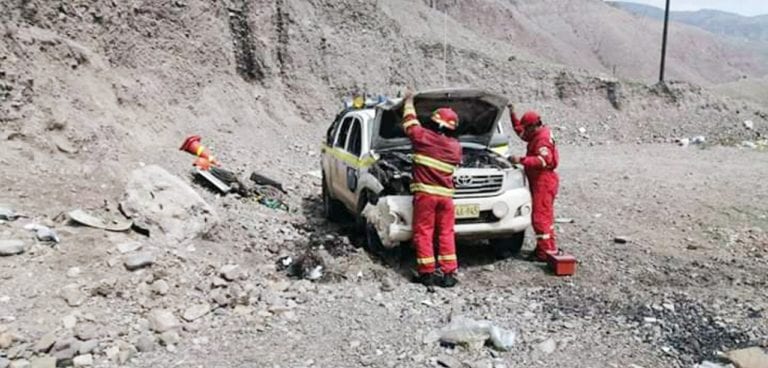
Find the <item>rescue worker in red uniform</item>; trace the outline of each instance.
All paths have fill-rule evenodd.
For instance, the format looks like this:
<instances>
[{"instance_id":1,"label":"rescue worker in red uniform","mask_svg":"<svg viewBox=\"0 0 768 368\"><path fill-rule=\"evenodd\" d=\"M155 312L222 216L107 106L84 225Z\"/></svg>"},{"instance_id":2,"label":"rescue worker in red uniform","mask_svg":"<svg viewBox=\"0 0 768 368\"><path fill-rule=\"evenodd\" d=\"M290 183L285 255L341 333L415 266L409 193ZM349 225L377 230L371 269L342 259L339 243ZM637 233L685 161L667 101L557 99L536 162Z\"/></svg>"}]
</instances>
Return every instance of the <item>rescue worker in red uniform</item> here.
<instances>
[{"instance_id":1,"label":"rescue worker in red uniform","mask_svg":"<svg viewBox=\"0 0 768 368\"><path fill-rule=\"evenodd\" d=\"M550 129L542 123L540 115L534 111L526 112L519 121L514 110L514 105L509 104L509 107L513 128L520 138L527 142L527 154L522 157L511 156L510 161L515 164L521 164L524 168L530 184L533 205L532 218L533 228L536 235L536 249L533 257L538 261L547 261L547 253L557 253L558 249L555 242L554 221L554 202L559 188L559 177L555 170L559 161L559 154Z\"/></svg>"},{"instance_id":2,"label":"rescue worker in red uniform","mask_svg":"<svg viewBox=\"0 0 768 368\"><path fill-rule=\"evenodd\" d=\"M459 123L458 115L454 110L445 107L437 109L432 113L430 121L423 126L418 119L413 99L413 94L409 89L405 95L404 113L402 127L412 143L414 153L413 158L413 178L410 189L413 194L413 243L415 248L420 282L430 289L435 285L445 287L454 287L458 282L455 276L458 265L455 248L454 228L455 222L453 173L462 159L462 149L458 139L452 136ZM436 237L439 243L437 260L434 255L434 241ZM438 265L441 275L437 273Z\"/></svg>"}]
</instances>

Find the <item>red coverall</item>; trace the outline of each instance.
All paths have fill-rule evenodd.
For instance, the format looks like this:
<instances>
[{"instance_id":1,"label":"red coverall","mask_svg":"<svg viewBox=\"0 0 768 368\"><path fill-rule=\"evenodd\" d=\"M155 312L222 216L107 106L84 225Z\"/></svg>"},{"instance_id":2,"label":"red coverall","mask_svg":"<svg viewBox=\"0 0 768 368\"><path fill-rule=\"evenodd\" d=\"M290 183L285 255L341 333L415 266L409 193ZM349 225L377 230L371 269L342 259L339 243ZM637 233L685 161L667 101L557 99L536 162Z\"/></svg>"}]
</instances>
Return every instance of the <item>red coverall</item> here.
<instances>
[{"instance_id":1,"label":"red coverall","mask_svg":"<svg viewBox=\"0 0 768 368\"><path fill-rule=\"evenodd\" d=\"M443 274L453 274L458 266L455 248L454 228L455 222L455 211L452 197L454 193L453 172L462 159L462 149L458 140L420 126L413 103L406 103L404 110L403 129L412 142L414 153L413 179L410 189L414 196L413 211L413 243L416 250L417 269L420 274L435 272L434 241L436 228L439 245L439 253L437 261Z\"/></svg>"},{"instance_id":2,"label":"red coverall","mask_svg":"<svg viewBox=\"0 0 768 368\"><path fill-rule=\"evenodd\" d=\"M522 158L521 163L523 165L530 184L533 204L532 222L537 241L536 256L539 260L546 260L547 253L557 252L554 227L554 201L558 191L559 177L555 171L559 161L559 154L549 127L541 126L529 134L525 134L523 127L513 111L511 118L514 130L522 139L528 142L526 156Z\"/></svg>"}]
</instances>

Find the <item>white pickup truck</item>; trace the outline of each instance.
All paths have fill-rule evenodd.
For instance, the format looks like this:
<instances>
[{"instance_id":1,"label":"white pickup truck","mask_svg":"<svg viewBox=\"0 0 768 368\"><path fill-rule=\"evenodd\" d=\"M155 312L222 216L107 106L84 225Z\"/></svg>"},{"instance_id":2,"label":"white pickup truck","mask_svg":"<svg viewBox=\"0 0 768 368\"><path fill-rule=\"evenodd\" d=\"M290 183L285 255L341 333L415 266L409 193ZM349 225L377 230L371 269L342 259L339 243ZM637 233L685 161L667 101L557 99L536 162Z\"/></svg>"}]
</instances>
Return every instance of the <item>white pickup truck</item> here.
<instances>
[{"instance_id":1,"label":"white pickup truck","mask_svg":"<svg viewBox=\"0 0 768 368\"><path fill-rule=\"evenodd\" d=\"M342 111L328 129L322 155L322 192L325 215L332 220L339 220L345 211L350 213L365 232L370 247L392 248L412 239L412 197L409 191L412 163L412 147L401 127L403 101L398 99L384 102L377 105ZM416 94L415 103L419 119L428 119L432 110L446 105L457 111L460 121L458 133L463 149L463 161L454 176L456 217L455 233L458 239L488 239L496 251L507 254L518 253L523 244L525 229L530 225L531 198L523 170L512 165L491 146L505 146L507 137L500 134L500 121L505 109L507 99L483 91L470 89L434 90Z\"/></svg>"}]
</instances>

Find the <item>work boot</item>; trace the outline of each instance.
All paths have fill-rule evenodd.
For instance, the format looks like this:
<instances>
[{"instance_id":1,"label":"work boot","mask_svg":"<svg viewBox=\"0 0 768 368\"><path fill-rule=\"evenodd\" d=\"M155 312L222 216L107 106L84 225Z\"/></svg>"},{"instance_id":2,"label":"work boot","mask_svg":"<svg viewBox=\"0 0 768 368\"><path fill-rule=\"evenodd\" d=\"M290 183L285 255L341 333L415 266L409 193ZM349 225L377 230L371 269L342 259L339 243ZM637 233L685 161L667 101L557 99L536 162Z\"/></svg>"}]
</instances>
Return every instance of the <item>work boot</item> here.
<instances>
[{"instance_id":1,"label":"work boot","mask_svg":"<svg viewBox=\"0 0 768 368\"><path fill-rule=\"evenodd\" d=\"M456 278L454 273L450 273L448 274L444 274L442 278L440 278L440 286L444 288L451 288L457 285L458 283L458 279Z\"/></svg>"},{"instance_id":2,"label":"work boot","mask_svg":"<svg viewBox=\"0 0 768 368\"><path fill-rule=\"evenodd\" d=\"M427 287L428 292L434 292L434 286L438 284L439 278L435 273L423 273L418 276L415 281Z\"/></svg>"}]
</instances>

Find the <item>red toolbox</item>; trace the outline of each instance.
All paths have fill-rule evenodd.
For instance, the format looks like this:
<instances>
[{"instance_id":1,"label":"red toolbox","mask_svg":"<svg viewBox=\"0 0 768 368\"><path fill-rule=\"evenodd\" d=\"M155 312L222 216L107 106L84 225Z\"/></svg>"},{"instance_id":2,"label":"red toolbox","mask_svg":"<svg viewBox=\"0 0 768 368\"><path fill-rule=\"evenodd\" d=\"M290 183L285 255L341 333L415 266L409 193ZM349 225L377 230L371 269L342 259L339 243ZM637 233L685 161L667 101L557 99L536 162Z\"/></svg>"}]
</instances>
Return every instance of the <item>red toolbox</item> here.
<instances>
[{"instance_id":1,"label":"red toolbox","mask_svg":"<svg viewBox=\"0 0 768 368\"><path fill-rule=\"evenodd\" d=\"M560 252L555 254L548 254L548 263L550 267L553 271L556 276L569 276L575 274L577 262L576 258L574 256Z\"/></svg>"}]
</instances>

